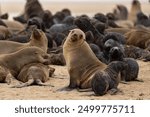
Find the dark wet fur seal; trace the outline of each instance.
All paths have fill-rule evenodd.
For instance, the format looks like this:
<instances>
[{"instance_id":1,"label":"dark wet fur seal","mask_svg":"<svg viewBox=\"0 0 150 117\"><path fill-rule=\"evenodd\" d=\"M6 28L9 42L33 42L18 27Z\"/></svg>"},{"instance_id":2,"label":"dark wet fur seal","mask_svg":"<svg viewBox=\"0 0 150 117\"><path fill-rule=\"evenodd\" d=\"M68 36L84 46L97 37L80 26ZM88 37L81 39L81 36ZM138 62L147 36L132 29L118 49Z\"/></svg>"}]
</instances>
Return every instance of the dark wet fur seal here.
<instances>
[{"instance_id":1,"label":"dark wet fur seal","mask_svg":"<svg viewBox=\"0 0 150 117\"><path fill-rule=\"evenodd\" d=\"M149 16L146 16L143 12L139 12L137 15L137 22L136 20L135 25L142 25L146 27L150 27L150 18L147 17Z\"/></svg>"},{"instance_id":2,"label":"dark wet fur seal","mask_svg":"<svg viewBox=\"0 0 150 117\"><path fill-rule=\"evenodd\" d=\"M91 83L92 87L92 89L96 95L100 95L101 96L105 94L106 94L109 90L110 94L114 94L118 91L117 87L119 83L119 79L120 80L118 76L120 71L121 71L125 68L126 64L123 62L118 61L114 61L114 62L109 63L107 67L107 68L102 71L100 71L96 72L92 79Z\"/></svg>"},{"instance_id":3,"label":"dark wet fur seal","mask_svg":"<svg viewBox=\"0 0 150 117\"><path fill-rule=\"evenodd\" d=\"M124 81L137 81L139 70L139 66L136 60L132 58L124 58L124 53L121 49L117 47L113 47L110 51L109 56L109 60L110 58L109 62L116 61L122 61L126 63L127 64L124 70L122 71L121 72L121 79Z\"/></svg>"},{"instance_id":4,"label":"dark wet fur seal","mask_svg":"<svg viewBox=\"0 0 150 117\"><path fill-rule=\"evenodd\" d=\"M105 36L103 40L103 43L105 43L108 39L112 39L120 43L121 44L126 44L126 40L124 36L124 35L121 34L116 32L110 32L106 34L105 35Z\"/></svg>"},{"instance_id":5,"label":"dark wet fur seal","mask_svg":"<svg viewBox=\"0 0 150 117\"><path fill-rule=\"evenodd\" d=\"M128 45L124 46L125 53L125 57L137 59L146 59L146 55L147 57L150 53L149 51L135 46L131 45Z\"/></svg>"},{"instance_id":6,"label":"dark wet fur seal","mask_svg":"<svg viewBox=\"0 0 150 117\"><path fill-rule=\"evenodd\" d=\"M49 58L48 58L49 60L49 64L54 65L59 65L63 66L67 64L66 63L64 57L62 53L58 53L58 54L51 53L50 55L49 53Z\"/></svg>"}]
</instances>

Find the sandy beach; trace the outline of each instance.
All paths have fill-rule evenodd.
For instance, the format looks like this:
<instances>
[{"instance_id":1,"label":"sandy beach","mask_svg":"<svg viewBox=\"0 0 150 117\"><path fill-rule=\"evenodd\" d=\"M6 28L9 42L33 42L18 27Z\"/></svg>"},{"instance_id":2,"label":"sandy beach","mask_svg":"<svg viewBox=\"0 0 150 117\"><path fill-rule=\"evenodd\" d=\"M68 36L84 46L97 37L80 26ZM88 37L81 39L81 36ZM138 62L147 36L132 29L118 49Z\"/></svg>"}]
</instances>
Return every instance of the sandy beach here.
<instances>
[{"instance_id":1,"label":"sandy beach","mask_svg":"<svg viewBox=\"0 0 150 117\"><path fill-rule=\"evenodd\" d=\"M69 91L63 91L61 92L56 90L68 85L69 83L69 79L67 70L66 66L56 66L52 65L51 67L54 67L56 70L54 74L47 83L54 85L54 87L44 86L33 86L22 88L16 89L18 88L10 88L11 86L16 84L17 82L13 81L11 85L9 85L1 83L0 86L0 99L2 100L6 99L13 100L11 99L18 100L24 100L22 99L29 100L31 99L36 100L38 99L43 100L49 99L52 100L61 100L59 99L66 100L84 100L88 99L93 100L133 100L133 99L138 100L143 100L150 99L150 62L148 62L138 61L140 67L140 71L138 77L138 78L143 80L145 82L138 82L134 81L127 84L119 84L119 86L120 92L119 92L115 95L111 95L107 94L103 96L95 96L93 92L78 92L77 90ZM106 13L112 11L115 6L115 4L111 3L86 3L82 2L76 3L57 3L51 2L53 3L45 4L47 3L42 3L42 5L44 9L48 9L54 13L57 11L61 10L64 8L69 8L75 16L83 14L87 14L91 16L98 12L101 12ZM7 3L1 4L1 9L2 13L9 12L11 17L19 14L23 12L24 4L22 3L13 3ZM150 14L150 4L144 4L142 5L142 9L144 13ZM129 8L130 8L130 4L126 3L125 5Z\"/></svg>"},{"instance_id":2,"label":"sandy beach","mask_svg":"<svg viewBox=\"0 0 150 117\"><path fill-rule=\"evenodd\" d=\"M13 100L38 100L88 100L86 99L95 100L143 100L150 99L150 74L150 62L146 62L138 61L140 67L140 71L138 77L138 78L143 80L145 82L138 82L134 81L130 82L127 84L122 84L120 83L118 89L119 87L120 92L119 92L115 95L105 94L107 95L101 96L96 96L95 97L94 92L78 92L76 89L68 92L69 91L57 91L57 89L64 88L62 87L68 86L69 82L69 76L68 78L67 68L62 66L52 66L50 67L54 67L56 70L54 74L47 83L53 85L54 85L54 87L44 86L31 86L23 88L15 89L17 88L10 88L11 86L17 84L17 82L13 81L11 85L4 84L0 84L0 99L2 100L6 99Z\"/></svg>"}]
</instances>

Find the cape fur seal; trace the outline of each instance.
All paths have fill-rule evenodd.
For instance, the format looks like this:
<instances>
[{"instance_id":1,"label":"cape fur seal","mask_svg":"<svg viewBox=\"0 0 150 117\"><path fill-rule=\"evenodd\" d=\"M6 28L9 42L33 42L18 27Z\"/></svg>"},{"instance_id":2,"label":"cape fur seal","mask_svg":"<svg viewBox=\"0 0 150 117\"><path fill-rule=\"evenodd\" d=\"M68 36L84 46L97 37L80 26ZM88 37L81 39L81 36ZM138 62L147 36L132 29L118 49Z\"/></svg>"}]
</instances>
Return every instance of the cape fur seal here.
<instances>
[{"instance_id":1,"label":"cape fur seal","mask_svg":"<svg viewBox=\"0 0 150 117\"><path fill-rule=\"evenodd\" d=\"M0 26L0 40L4 40L12 36L12 32L6 27L4 26Z\"/></svg>"},{"instance_id":2,"label":"cape fur seal","mask_svg":"<svg viewBox=\"0 0 150 117\"><path fill-rule=\"evenodd\" d=\"M141 83L141 80L137 79L138 77L139 70L139 66L136 60L132 58L124 58L124 51L120 50L122 49L118 47L115 47L111 48L111 49L109 53L109 60L110 58L109 62L116 61L123 61L127 64L124 70L122 71L121 72L121 80L126 81L140 81Z\"/></svg>"},{"instance_id":3,"label":"cape fur seal","mask_svg":"<svg viewBox=\"0 0 150 117\"><path fill-rule=\"evenodd\" d=\"M10 69L5 68L7 67L1 66L0 67L0 83L5 83L10 84L11 82L11 78L13 77L9 70Z\"/></svg>"},{"instance_id":4,"label":"cape fur seal","mask_svg":"<svg viewBox=\"0 0 150 117\"><path fill-rule=\"evenodd\" d=\"M0 66L7 68L14 77L16 77L23 66L24 66L30 63L42 63L47 64L48 62L48 55L41 49L37 47L26 47L28 48L24 48L16 52L7 54L1 54L0 57Z\"/></svg>"},{"instance_id":5,"label":"cape fur seal","mask_svg":"<svg viewBox=\"0 0 150 117\"><path fill-rule=\"evenodd\" d=\"M78 88L82 89L91 88L91 81L92 77L95 73L95 72L99 70L103 70L106 66L105 64L98 60L94 53L92 51L90 47L85 40L86 37L85 36L84 32L79 29L73 29L68 35L64 43L63 48L63 54L66 61L66 66L67 64L68 71L70 78L70 82L68 88L72 89L74 88Z\"/></svg>"},{"instance_id":6,"label":"cape fur seal","mask_svg":"<svg viewBox=\"0 0 150 117\"><path fill-rule=\"evenodd\" d=\"M150 29L142 26L138 26L140 27L134 27L136 28L132 29L128 32L124 34L125 38L126 38L127 42L128 45L132 45L145 49L147 48L148 50L150 47L150 40L149 42L150 38Z\"/></svg>"},{"instance_id":7,"label":"cape fur seal","mask_svg":"<svg viewBox=\"0 0 150 117\"><path fill-rule=\"evenodd\" d=\"M44 51L47 52L48 42L47 37L46 37L44 32L38 29L34 29L30 38L30 41L27 43L23 43L8 41L5 40L5 41L0 40L0 54L5 54L14 52L26 47L35 46L39 47L40 48Z\"/></svg>"},{"instance_id":8,"label":"cape fur seal","mask_svg":"<svg viewBox=\"0 0 150 117\"><path fill-rule=\"evenodd\" d=\"M13 86L13 88L20 88L29 86L33 84L36 84L42 86L47 86L49 85L44 83L47 82L49 79L49 74L50 76L54 73L55 69L41 63L30 63L32 64L25 65L21 70L17 78L17 80L22 81L23 83L19 85Z\"/></svg>"},{"instance_id":9,"label":"cape fur seal","mask_svg":"<svg viewBox=\"0 0 150 117\"><path fill-rule=\"evenodd\" d=\"M131 22L136 22L137 18L137 13L142 12L141 7L141 5L139 1L137 0L133 0L130 11L129 10L128 19L129 20L133 21Z\"/></svg>"},{"instance_id":10,"label":"cape fur seal","mask_svg":"<svg viewBox=\"0 0 150 117\"><path fill-rule=\"evenodd\" d=\"M117 88L118 85L120 80L118 76L120 71L124 70L125 66L126 66L125 62L118 61L114 61L114 62L109 63L107 67L107 68L102 71L100 71L96 72L92 79L91 85L92 83L92 89L95 93L96 94L101 96L105 94L108 90L110 90L110 94L114 94L116 93L118 89Z\"/></svg>"}]
</instances>

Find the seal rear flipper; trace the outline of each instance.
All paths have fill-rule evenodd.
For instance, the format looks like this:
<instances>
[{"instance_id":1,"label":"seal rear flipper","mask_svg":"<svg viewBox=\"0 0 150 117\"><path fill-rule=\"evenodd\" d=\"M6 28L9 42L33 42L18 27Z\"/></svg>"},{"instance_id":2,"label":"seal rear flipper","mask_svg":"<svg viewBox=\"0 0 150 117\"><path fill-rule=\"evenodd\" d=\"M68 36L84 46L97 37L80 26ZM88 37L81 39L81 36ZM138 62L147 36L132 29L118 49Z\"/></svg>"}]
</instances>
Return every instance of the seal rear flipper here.
<instances>
[{"instance_id":1,"label":"seal rear flipper","mask_svg":"<svg viewBox=\"0 0 150 117\"><path fill-rule=\"evenodd\" d=\"M30 79L25 83L24 83L10 87L13 88L20 88L27 87L33 84L34 83L34 79Z\"/></svg>"},{"instance_id":2,"label":"seal rear flipper","mask_svg":"<svg viewBox=\"0 0 150 117\"><path fill-rule=\"evenodd\" d=\"M37 85L42 86L48 86L55 87L53 85L42 83L43 82L39 79L36 79L35 82Z\"/></svg>"},{"instance_id":3,"label":"seal rear flipper","mask_svg":"<svg viewBox=\"0 0 150 117\"><path fill-rule=\"evenodd\" d=\"M77 88L77 91L82 92L88 92L93 91L92 88L83 89Z\"/></svg>"},{"instance_id":4,"label":"seal rear flipper","mask_svg":"<svg viewBox=\"0 0 150 117\"><path fill-rule=\"evenodd\" d=\"M75 89L76 88L64 87L56 90L57 91L71 91Z\"/></svg>"},{"instance_id":5,"label":"seal rear flipper","mask_svg":"<svg viewBox=\"0 0 150 117\"><path fill-rule=\"evenodd\" d=\"M117 88L113 88L111 89L107 92L111 95L115 95L118 91L118 89Z\"/></svg>"},{"instance_id":6,"label":"seal rear flipper","mask_svg":"<svg viewBox=\"0 0 150 117\"><path fill-rule=\"evenodd\" d=\"M12 81L12 79L15 79L16 80L12 74L10 73L8 73L6 77L5 82L5 84L6 82L9 86Z\"/></svg>"},{"instance_id":7,"label":"seal rear flipper","mask_svg":"<svg viewBox=\"0 0 150 117\"><path fill-rule=\"evenodd\" d=\"M122 80L121 82L120 80L120 83L125 84L130 84L127 82Z\"/></svg>"},{"instance_id":8,"label":"seal rear flipper","mask_svg":"<svg viewBox=\"0 0 150 117\"><path fill-rule=\"evenodd\" d=\"M134 81L141 82L145 82L141 79L134 79Z\"/></svg>"}]
</instances>

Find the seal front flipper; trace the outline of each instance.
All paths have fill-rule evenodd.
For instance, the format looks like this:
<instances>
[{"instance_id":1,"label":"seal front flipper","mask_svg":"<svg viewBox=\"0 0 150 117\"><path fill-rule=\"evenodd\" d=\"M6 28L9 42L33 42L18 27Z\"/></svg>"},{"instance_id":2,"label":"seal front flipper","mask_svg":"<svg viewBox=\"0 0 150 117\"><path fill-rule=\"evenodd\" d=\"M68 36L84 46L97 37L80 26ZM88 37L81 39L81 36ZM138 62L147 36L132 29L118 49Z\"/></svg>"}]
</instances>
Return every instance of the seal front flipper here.
<instances>
[{"instance_id":1,"label":"seal front flipper","mask_svg":"<svg viewBox=\"0 0 150 117\"><path fill-rule=\"evenodd\" d=\"M82 92L88 92L93 91L92 88L83 89L77 88L77 91Z\"/></svg>"},{"instance_id":2,"label":"seal front flipper","mask_svg":"<svg viewBox=\"0 0 150 117\"><path fill-rule=\"evenodd\" d=\"M56 90L57 91L71 91L75 89L76 88L64 87Z\"/></svg>"},{"instance_id":3,"label":"seal front flipper","mask_svg":"<svg viewBox=\"0 0 150 117\"><path fill-rule=\"evenodd\" d=\"M113 88L111 89L107 92L111 95L115 95L118 91L118 89L117 88Z\"/></svg>"}]
</instances>

